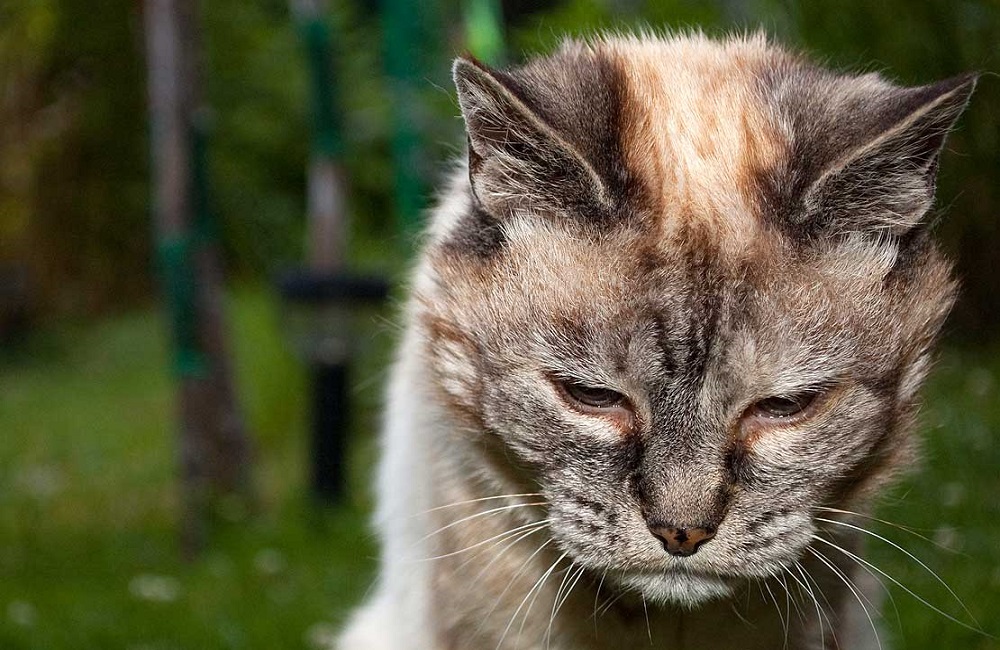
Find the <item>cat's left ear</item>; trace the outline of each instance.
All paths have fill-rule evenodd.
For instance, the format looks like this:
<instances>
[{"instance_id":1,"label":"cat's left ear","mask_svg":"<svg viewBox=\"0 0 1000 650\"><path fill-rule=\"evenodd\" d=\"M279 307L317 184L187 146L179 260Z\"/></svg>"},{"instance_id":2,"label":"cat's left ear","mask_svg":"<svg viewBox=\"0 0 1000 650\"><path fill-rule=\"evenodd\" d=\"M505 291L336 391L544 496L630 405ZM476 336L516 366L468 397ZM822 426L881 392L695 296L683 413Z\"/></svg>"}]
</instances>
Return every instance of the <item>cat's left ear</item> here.
<instances>
[{"instance_id":1,"label":"cat's left ear","mask_svg":"<svg viewBox=\"0 0 1000 650\"><path fill-rule=\"evenodd\" d=\"M866 135L862 142L851 147L821 174L803 196L806 218L817 220L832 231L876 231L902 234L917 224L933 204L939 155L948 133L966 106L977 82L978 74L967 74L927 86L899 89L887 96L882 96L860 116L855 116Z\"/></svg>"}]
</instances>

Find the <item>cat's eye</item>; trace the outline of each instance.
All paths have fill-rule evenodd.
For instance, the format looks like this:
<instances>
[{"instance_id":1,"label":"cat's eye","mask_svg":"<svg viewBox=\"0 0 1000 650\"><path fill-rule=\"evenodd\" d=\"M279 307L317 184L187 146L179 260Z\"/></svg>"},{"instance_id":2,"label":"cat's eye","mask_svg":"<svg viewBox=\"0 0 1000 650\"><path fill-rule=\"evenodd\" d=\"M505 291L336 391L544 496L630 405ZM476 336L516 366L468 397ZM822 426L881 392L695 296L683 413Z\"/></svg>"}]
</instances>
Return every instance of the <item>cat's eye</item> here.
<instances>
[{"instance_id":1,"label":"cat's eye","mask_svg":"<svg viewBox=\"0 0 1000 650\"><path fill-rule=\"evenodd\" d=\"M749 414L772 419L789 419L796 418L804 414L817 400L821 393L820 389L812 389L789 395L773 396L754 403L749 410Z\"/></svg>"},{"instance_id":2,"label":"cat's eye","mask_svg":"<svg viewBox=\"0 0 1000 650\"><path fill-rule=\"evenodd\" d=\"M625 406L627 401L625 396L611 389L595 386L589 386L580 382L563 380L558 382L559 386L566 395L574 401L587 407L599 409L607 409Z\"/></svg>"},{"instance_id":3,"label":"cat's eye","mask_svg":"<svg viewBox=\"0 0 1000 650\"><path fill-rule=\"evenodd\" d=\"M578 405L595 409L609 409L626 406L628 402L627 398L619 392L600 386L590 386L582 382L560 379L555 382L563 394Z\"/></svg>"}]
</instances>

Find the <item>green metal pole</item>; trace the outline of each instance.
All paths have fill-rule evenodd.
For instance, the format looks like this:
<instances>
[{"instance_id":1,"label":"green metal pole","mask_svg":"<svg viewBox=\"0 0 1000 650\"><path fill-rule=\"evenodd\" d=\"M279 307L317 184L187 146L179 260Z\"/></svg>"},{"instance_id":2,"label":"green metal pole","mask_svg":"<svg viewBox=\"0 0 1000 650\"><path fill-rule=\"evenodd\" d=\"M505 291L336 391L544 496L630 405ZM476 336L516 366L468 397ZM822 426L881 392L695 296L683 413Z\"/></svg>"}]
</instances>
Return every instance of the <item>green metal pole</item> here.
<instances>
[{"instance_id":1,"label":"green metal pole","mask_svg":"<svg viewBox=\"0 0 1000 650\"><path fill-rule=\"evenodd\" d=\"M339 103L337 99L338 87L330 65L333 60L331 30L321 15L300 16L300 29L306 50L312 90L313 146L314 153L333 160L342 153L343 145L339 127L340 123Z\"/></svg>"},{"instance_id":2,"label":"green metal pole","mask_svg":"<svg viewBox=\"0 0 1000 650\"><path fill-rule=\"evenodd\" d=\"M346 260L347 228L346 183L339 161L344 149L342 134L338 79L334 71L333 35L327 21L325 0L291 0L291 8L299 27L305 49L311 85L312 111L312 158L309 165L308 198L307 259L309 267L316 272L335 273L343 267Z\"/></svg>"},{"instance_id":3,"label":"green metal pole","mask_svg":"<svg viewBox=\"0 0 1000 650\"><path fill-rule=\"evenodd\" d=\"M419 55L421 44L420 13L428 4L413 0L384 0L384 29L386 68L393 109L393 129L392 150L394 161L396 202L401 225L405 233L415 233L419 225L419 217L423 204L424 189L420 172L421 165L418 130L419 100L416 81L419 75Z\"/></svg>"},{"instance_id":4,"label":"green metal pole","mask_svg":"<svg viewBox=\"0 0 1000 650\"><path fill-rule=\"evenodd\" d=\"M479 59L491 65L502 65L505 61L505 53L502 11L501 3L497 0L466 0L464 4L464 16L466 35L466 43L470 52Z\"/></svg>"}]
</instances>

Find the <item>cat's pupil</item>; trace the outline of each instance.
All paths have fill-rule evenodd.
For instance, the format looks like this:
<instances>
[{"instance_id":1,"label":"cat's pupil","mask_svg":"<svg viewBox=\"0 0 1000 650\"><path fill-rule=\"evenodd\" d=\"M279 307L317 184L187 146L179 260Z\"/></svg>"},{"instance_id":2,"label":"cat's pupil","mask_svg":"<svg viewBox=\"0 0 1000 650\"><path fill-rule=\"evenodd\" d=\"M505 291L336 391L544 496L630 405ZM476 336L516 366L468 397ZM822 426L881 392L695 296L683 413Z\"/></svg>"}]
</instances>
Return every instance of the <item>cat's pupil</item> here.
<instances>
[{"instance_id":1,"label":"cat's pupil","mask_svg":"<svg viewBox=\"0 0 1000 650\"><path fill-rule=\"evenodd\" d=\"M777 418L784 418L791 417L800 413L808 407L815 399L818 391L809 391L789 396L775 396L756 402L754 409L757 413L766 417Z\"/></svg>"},{"instance_id":2,"label":"cat's pupil","mask_svg":"<svg viewBox=\"0 0 1000 650\"><path fill-rule=\"evenodd\" d=\"M567 394L573 399L587 406L601 408L608 408L621 405L625 400L624 396L617 392L606 388L590 386L576 382L568 381L564 381L562 385Z\"/></svg>"}]
</instances>

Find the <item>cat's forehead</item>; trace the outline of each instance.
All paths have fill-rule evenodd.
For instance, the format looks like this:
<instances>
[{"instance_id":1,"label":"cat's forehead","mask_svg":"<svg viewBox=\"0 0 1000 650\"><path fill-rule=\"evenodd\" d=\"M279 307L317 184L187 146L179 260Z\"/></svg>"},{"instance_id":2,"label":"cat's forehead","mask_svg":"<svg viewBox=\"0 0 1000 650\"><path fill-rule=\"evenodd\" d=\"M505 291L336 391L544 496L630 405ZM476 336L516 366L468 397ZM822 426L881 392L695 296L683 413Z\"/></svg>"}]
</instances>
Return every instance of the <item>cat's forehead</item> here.
<instances>
[{"instance_id":1,"label":"cat's forehead","mask_svg":"<svg viewBox=\"0 0 1000 650\"><path fill-rule=\"evenodd\" d=\"M718 43L704 39L649 40L645 39L617 39L602 43L600 51L612 61L622 79L620 140L628 166L639 176L667 242L679 230L694 228L712 231L721 245L735 244L741 246L755 237L769 203L761 181L786 166L792 147L792 129L762 88L761 79L788 57L762 37Z\"/></svg>"}]
</instances>

